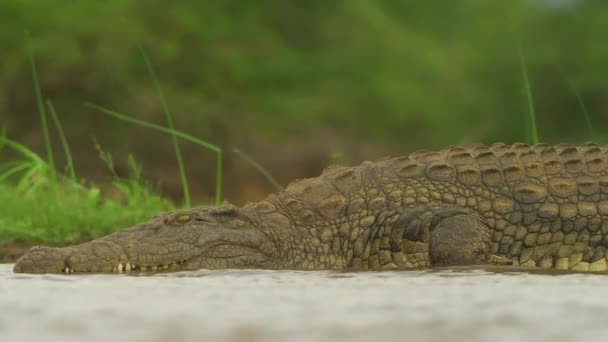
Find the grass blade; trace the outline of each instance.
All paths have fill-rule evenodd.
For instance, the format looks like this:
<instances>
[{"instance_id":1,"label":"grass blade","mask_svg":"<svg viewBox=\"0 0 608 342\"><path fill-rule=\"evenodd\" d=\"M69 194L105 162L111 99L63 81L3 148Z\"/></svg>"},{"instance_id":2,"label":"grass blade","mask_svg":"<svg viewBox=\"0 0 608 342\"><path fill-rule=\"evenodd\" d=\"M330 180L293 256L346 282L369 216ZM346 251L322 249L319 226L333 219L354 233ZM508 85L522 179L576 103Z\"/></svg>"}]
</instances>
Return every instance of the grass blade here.
<instances>
[{"instance_id":1,"label":"grass blade","mask_svg":"<svg viewBox=\"0 0 608 342\"><path fill-rule=\"evenodd\" d=\"M526 98L527 103L528 115L526 122L526 139L529 144L537 144L539 141L537 128L536 121L536 114L535 112L533 98L530 81L528 75L527 67L523 50L520 43L518 46L519 57L522 74L523 79Z\"/></svg>"},{"instance_id":2,"label":"grass blade","mask_svg":"<svg viewBox=\"0 0 608 342\"><path fill-rule=\"evenodd\" d=\"M43 160L35 153L26 147L26 146L9 139L3 136L0 136L0 143L11 148L25 157L29 159L36 164L45 164L44 160Z\"/></svg>"},{"instance_id":3,"label":"grass blade","mask_svg":"<svg viewBox=\"0 0 608 342\"><path fill-rule=\"evenodd\" d=\"M71 179L75 182L77 182L73 161L70 149L63 128L56 112L54 106L51 101L47 99L46 103L51 117L58 132L60 140L62 144L67 161L67 165L68 173Z\"/></svg>"},{"instance_id":4,"label":"grass blade","mask_svg":"<svg viewBox=\"0 0 608 342\"><path fill-rule=\"evenodd\" d=\"M101 113L118 119L127 122L158 131L170 135L175 134L177 137L208 149L216 153L221 152L221 148L217 146L177 130L173 130L163 126L141 120L132 117L86 101L85 106Z\"/></svg>"},{"instance_id":5,"label":"grass blade","mask_svg":"<svg viewBox=\"0 0 608 342\"><path fill-rule=\"evenodd\" d=\"M159 125L134 118L130 116L119 113L86 101L85 106L108 116L127 122L158 131L166 134L173 135L179 138L210 150L216 153L216 186L215 201L216 205L221 204L222 182L222 148L182 132Z\"/></svg>"},{"instance_id":6,"label":"grass blade","mask_svg":"<svg viewBox=\"0 0 608 342\"><path fill-rule=\"evenodd\" d=\"M6 139L7 134L7 130L5 126L3 126L1 131L0 129L0 138L4 138L1 140L0 141L0 151L4 148L5 142L4 144L4 139Z\"/></svg>"},{"instance_id":7,"label":"grass blade","mask_svg":"<svg viewBox=\"0 0 608 342\"><path fill-rule=\"evenodd\" d=\"M233 150L236 154L247 162L255 169L265 177L278 191L282 191L283 188L278 181L274 178L270 172L252 158L250 156L236 148Z\"/></svg>"},{"instance_id":8,"label":"grass blade","mask_svg":"<svg viewBox=\"0 0 608 342\"><path fill-rule=\"evenodd\" d=\"M54 196L56 180L54 160L52 148L48 126L45 108L40 87L38 74L35 62L33 47L29 33L26 31L25 35L28 45L28 55L31 67L32 76L38 109L46 148L48 168L50 180L49 181L49 189Z\"/></svg>"},{"instance_id":9,"label":"grass blade","mask_svg":"<svg viewBox=\"0 0 608 342\"><path fill-rule=\"evenodd\" d=\"M171 112L170 112L158 77L147 54L140 44L139 48L151 78L154 84L166 118L168 128L175 132L175 127L173 118ZM181 151L177 137L173 132L171 136L174 147L177 162L184 196L184 205L187 207L191 207L190 194L185 168Z\"/></svg>"},{"instance_id":10,"label":"grass blade","mask_svg":"<svg viewBox=\"0 0 608 342\"><path fill-rule=\"evenodd\" d=\"M595 131L592 120L591 115L587 109L587 108L580 93L573 83L566 75L565 71L558 64L556 69L558 69L562 77L566 82L570 90L575 96L579 107L584 117L587 129L592 139L596 139L598 136Z\"/></svg>"},{"instance_id":11,"label":"grass blade","mask_svg":"<svg viewBox=\"0 0 608 342\"><path fill-rule=\"evenodd\" d=\"M31 163L23 162L25 163L20 163L13 167L0 174L0 182L5 180L12 176L13 175L18 173L24 170L30 169L33 165Z\"/></svg>"},{"instance_id":12,"label":"grass blade","mask_svg":"<svg viewBox=\"0 0 608 342\"><path fill-rule=\"evenodd\" d=\"M0 164L0 174L5 170L7 170L13 167L19 165L21 165L25 162L21 160L16 160L18 161L11 161L3 163Z\"/></svg>"},{"instance_id":13,"label":"grass blade","mask_svg":"<svg viewBox=\"0 0 608 342\"><path fill-rule=\"evenodd\" d=\"M223 180L222 181L223 167L223 154L221 150L216 153L216 178L215 201L215 205L217 206L221 205L222 199L222 195L221 197L222 192Z\"/></svg>"},{"instance_id":14,"label":"grass blade","mask_svg":"<svg viewBox=\"0 0 608 342\"><path fill-rule=\"evenodd\" d=\"M104 151L103 149L94 136L91 136L94 146L95 150L98 152L98 156L99 158L104 164L114 179L118 179L120 178L115 170L113 158L111 153L109 152Z\"/></svg>"},{"instance_id":15,"label":"grass blade","mask_svg":"<svg viewBox=\"0 0 608 342\"><path fill-rule=\"evenodd\" d=\"M25 170L27 171L20 179L16 186L18 194L21 194L29 196L30 195L37 192L46 185L48 185L48 180L46 183L44 177L42 177L46 172L46 165L34 164L29 168ZM47 209L47 216L50 212Z\"/></svg>"},{"instance_id":16,"label":"grass blade","mask_svg":"<svg viewBox=\"0 0 608 342\"><path fill-rule=\"evenodd\" d=\"M593 126L590 113L588 111L580 93L574 88L572 88L572 90L575 94L578 104L584 116L587 128L590 135L592 139L594 139L598 136L595 132L594 126Z\"/></svg>"}]
</instances>

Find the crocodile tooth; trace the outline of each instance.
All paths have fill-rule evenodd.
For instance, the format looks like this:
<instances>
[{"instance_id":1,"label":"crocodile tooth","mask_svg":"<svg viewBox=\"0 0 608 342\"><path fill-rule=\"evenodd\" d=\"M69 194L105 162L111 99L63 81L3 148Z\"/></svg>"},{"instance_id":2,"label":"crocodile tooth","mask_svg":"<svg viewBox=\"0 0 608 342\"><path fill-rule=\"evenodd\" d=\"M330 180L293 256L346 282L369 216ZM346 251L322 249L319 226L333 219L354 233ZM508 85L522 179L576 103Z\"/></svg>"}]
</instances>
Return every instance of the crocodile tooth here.
<instances>
[{"instance_id":1,"label":"crocodile tooth","mask_svg":"<svg viewBox=\"0 0 608 342\"><path fill-rule=\"evenodd\" d=\"M141 266L140 269L141 272L145 272L146 270L146 266Z\"/></svg>"},{"instance_id":2,"label":"crocodile tooth","mask_svg":"<svg viewBox=\"0 0 608 342\"><path fill-rule=\"evenodd\" d=\"M65 274L69 274L70 273L70 269L67 267L66 266L64 270Z\"/></svg>"},{"instance_id":3,"label":"crocodile tooth","mask_svg":"<svg viewBox=\"0 0 608 342\"><path fill-rule=\"evenodd\" d=\"M122 273L123 269L123 267L122 263L119 263L117 267L118 272L121 273Z\"/></svg>"},{"instance_id":4,"label":"crocodile tooth","mask_svg":"<svg viewBox=\"0 0 608 342\"><path fill-rule=\"evenodd\" d=\"M125 266L125 270L126 272L130 272L132 269L132 268L131 264L127 262Z\"/></svg>"}]
</instances>

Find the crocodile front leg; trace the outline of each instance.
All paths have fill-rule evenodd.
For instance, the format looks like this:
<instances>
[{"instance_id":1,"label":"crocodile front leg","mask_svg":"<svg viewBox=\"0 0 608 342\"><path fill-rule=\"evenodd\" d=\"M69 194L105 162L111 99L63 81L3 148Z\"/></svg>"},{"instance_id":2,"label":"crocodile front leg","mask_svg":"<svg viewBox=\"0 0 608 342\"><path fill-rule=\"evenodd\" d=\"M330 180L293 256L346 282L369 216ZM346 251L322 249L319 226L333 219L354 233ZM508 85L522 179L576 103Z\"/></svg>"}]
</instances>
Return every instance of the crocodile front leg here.
<instances>
[{"instance_id":1,"label":"crocodile front leg","mask_svg":"<svg viewBox=\"0 0 608 342\"><path fill-rule=\"evenodd\" d=\"M469 213L454 213L446 217L441 217L435 226L431 228L431 236L429 244L429 254L433 266L462 265L493 263L496 258L492 258L489 254L491 239L491 230L477 215Z\"/></svg>"},{"instance_id":2,"label":"crocodile front leg","mask_svg":"<svg viewBox=\"0 0 608 342\"><path fill-rule=\"evenodd\" d=\"M492 264L508 265L512 262L508 259L490 254L492 232L483 219L476 214L459 207L424 207L420 206L409 210L400 217L396 224L403 230L403 237L411 241L416 241L428 243L429 258L432 266L467 265Z\"/></svg>"}]
</instances>

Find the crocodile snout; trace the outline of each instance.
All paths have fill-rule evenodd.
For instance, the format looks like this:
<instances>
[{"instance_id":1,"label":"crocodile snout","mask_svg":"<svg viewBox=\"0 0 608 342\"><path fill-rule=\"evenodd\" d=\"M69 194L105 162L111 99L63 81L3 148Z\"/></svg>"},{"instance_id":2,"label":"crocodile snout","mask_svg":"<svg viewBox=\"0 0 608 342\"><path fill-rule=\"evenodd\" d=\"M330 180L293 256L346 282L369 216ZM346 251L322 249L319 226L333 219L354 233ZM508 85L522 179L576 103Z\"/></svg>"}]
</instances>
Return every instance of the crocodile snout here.
<instances>
[{"instance_id":1,"label":"crocodile snout","mask_svg":"<svg viewBox=\"0 0 608 342\"><path fill-rule=\"evenodd\" d=\"M28 252L19 259L17 261L14 267L14 273L57 273L62 271L65 267L65 256L61 248L36 246L31 248Z\"/></svg>"}]
</instances>

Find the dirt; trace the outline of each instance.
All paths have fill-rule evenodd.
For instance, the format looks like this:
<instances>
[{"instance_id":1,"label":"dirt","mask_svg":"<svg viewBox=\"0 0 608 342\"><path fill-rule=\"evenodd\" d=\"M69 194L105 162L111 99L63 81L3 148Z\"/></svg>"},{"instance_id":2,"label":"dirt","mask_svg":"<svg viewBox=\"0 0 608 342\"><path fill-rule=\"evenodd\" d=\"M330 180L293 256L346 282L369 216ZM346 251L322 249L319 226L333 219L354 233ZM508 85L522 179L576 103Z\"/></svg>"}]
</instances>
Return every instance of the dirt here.
<instances>
[{"instance_id":1,"label":"dirt","mask_svg":"<svg viewBox=\"0 0 608 342\"><path fill-rule=\"evenodd\" d=\"M0 244L0 263L13 263L20 257L30 248L37 244L30 243L20 242L14 242L16 243L4 244Z\"/></svg>"}]
</instances>

